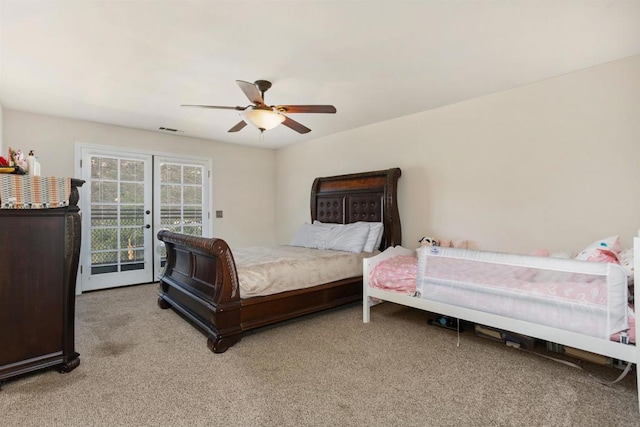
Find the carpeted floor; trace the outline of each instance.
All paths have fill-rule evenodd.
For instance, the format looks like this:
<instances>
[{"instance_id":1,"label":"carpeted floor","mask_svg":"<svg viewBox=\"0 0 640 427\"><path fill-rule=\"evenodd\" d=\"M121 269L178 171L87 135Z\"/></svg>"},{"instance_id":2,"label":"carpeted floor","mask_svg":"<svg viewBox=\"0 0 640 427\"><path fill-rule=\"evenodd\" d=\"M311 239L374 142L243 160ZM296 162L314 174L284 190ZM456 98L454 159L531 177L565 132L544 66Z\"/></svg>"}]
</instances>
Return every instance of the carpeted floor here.
<instances>
[{"instance_id":1,"label":"carpeted floor","mask_svg":"<svg viewBox=\"0 0 640 427\"><path fill-rule=\"evenodd\" d=\"M78 297L76 313L76 349L81 355L81 366L67 374L48 371L7 381L0 392L0 425L13 426L457 426L640 426L635 369L620 383L610 387L595 382L584 371L463 332L458 348L455 332L427 325L427 313L387 303L373 308L371 324L363 324L361 306L356 304L252 332L224 354L213 354L207 349L205 336L171 310L160 310L156 304L156 285L143 285L84 294ZM621 370L586 363L584 368L608 381L617 377Z\"/></svg>"}]
</instances>

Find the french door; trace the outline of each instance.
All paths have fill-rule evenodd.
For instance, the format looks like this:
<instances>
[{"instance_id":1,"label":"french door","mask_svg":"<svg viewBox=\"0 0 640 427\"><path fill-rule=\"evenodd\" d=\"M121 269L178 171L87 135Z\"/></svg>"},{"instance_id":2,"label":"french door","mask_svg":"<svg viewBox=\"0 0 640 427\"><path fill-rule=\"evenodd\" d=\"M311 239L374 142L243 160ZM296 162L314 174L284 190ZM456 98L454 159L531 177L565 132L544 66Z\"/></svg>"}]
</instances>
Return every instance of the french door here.
<instances>
[{"instance_id":1,"label":"french door","mask_svg":"<svg viewBox=\"0 0 640 427\"><path fill-rule=\"evenodd\" d=\"M205 163L170 157L154 156L154 237L160 229L197 236L208 236L209 226L208 185L209 169ZM166 255L164 244L156 239L154 263L156 276L160 274L163 268Z\"/></svg>"},{"instance_id":2,"label":"french door","mask_svg":"<svg viewBox=\"0 0 640 427\"><path fill-rule=\"evenodd\" d=\"M172 157L85 145L80 145L80 166L82 179L86 182L82 189L81 203L82 221L82 238L80 268L80 291L86 291L151 282L155 281L163 266L165 253L163 245L156 237L158 230L163 229L194 235L204 235L208 234L209 214L208 192L209 162L192 159L177 159Z\"/></svg>"}]
</instances>

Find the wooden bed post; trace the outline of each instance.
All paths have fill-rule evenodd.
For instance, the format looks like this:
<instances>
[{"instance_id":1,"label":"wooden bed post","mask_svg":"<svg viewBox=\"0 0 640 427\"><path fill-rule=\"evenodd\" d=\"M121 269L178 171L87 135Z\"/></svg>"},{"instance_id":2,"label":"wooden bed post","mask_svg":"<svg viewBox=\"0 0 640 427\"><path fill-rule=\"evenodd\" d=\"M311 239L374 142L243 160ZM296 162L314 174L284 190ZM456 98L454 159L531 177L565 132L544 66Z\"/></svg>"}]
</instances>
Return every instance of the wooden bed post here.
<instances>
[{"instance_id":1,"label":"wooden bed post","mask_svg":"<svg viewBox=\"0 0 640 427\"><path fill-rule=\"evenodd\" d=\"M226 242L221 239L213 239L194 236L188 236L163 230L158 233L158 238L165 243L167 251L166 267L160 277L160 290L157 304L164 309L173 307L202 328L208 336L207 345L213 352L222 353L241 339L240 294L238 279L232 253Z\"/></svg>"}]
</instances>

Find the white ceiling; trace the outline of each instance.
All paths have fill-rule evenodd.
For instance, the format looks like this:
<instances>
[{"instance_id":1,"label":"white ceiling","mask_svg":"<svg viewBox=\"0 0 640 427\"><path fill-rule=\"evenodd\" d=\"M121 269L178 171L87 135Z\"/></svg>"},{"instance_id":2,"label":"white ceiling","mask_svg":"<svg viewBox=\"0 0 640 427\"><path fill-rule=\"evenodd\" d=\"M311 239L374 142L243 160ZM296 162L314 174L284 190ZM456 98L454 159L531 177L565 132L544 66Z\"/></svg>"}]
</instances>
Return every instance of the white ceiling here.
<instances>
[{"instance_id":1,"label":"white ceiling","mask_svg":"<svg viewBox=\"0 0 640 427\"><path fill-rule=\"evenodd\" d=\"M640 53L640 1L559 0L555 1L454 1L350 1L308 0L286 1L190 1L0 0L0 100L2 107L155 131L160 127L178 128L184 135L218 141L275 148L422 111L534 82ZM237 111L183 108L179 104L248 105L248 101L234 81L266 79L274 83L265 96L266 104L334 104L338 114L298 114L290 116L313 130L304 136L282 126L267 132L261 142L256 129L248 127L234 134L226 131L240 120Z\"/></svg>"}]
</instances>

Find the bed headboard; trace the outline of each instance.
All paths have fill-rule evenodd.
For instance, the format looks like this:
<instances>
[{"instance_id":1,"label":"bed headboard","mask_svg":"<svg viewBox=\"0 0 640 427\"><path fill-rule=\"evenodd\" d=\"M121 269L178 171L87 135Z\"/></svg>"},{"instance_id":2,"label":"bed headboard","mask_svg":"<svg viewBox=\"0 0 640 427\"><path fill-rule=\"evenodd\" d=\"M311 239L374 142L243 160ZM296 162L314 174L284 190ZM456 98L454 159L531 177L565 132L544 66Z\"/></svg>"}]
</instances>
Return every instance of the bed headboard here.
<instances>
[{"instance_id":1,"label":"bed headboard","mask_svg":"<svg viewBox=\"0 0 640 427\"><path fill-rule=\"evenodd\" d=\"M383 222L384 228L384 234L380 248L381 250L401 244L401 225L397 203L397 183L402 171L398 168L391 169L319 178L315 178L311 192L311 219L327 223L335 223L346 224L360 221L375 222Z\"/></svg>"}]
</instances>

